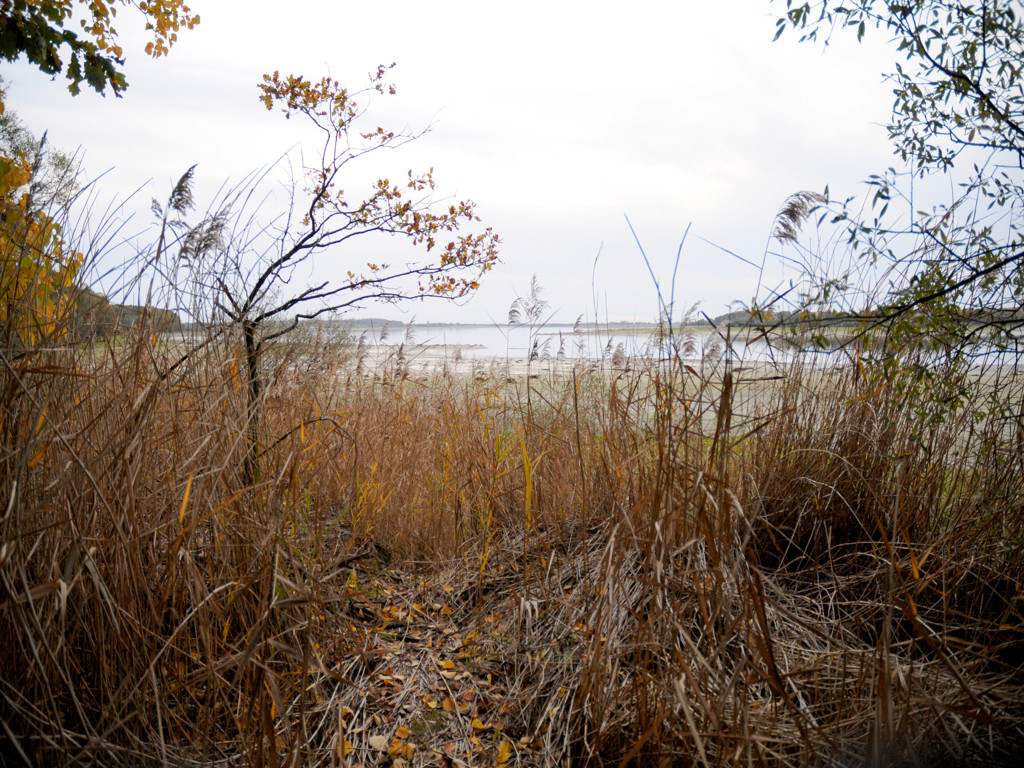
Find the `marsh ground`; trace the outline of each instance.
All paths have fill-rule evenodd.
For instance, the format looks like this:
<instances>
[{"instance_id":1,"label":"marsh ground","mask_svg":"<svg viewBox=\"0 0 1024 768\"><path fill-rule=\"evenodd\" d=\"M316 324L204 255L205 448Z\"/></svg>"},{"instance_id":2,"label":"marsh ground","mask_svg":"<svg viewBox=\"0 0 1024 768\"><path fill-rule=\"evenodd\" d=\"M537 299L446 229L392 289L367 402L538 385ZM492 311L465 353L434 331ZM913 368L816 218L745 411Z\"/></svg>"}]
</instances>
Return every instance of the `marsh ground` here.
<instances>
[{"instance_id":1,"label":"marsh ground","mask_svg":"<svg viewBox=\"0 0 1024 768\"><path fill-rule=\"evenodd\" d=\"M47 764L373 765L861 765L1009 764L1024 736L1021 457L1013 420L960 408L930 419L898 382L879 380L862 367L734 366L677 361L654 367L632 360L551 368L437 359L430 350L389 349L361 359L351 347L307 339L266 356L258 422L249 419L239 361L230 344L213 344L174 370L149 335L91 349L92 362L55 352L9 375L3 425L7 510L0 524L3 721L10 754ZM1016 410L1018 379L974 391L977 405L995 392Z\"/></svg>"}]
</instances>

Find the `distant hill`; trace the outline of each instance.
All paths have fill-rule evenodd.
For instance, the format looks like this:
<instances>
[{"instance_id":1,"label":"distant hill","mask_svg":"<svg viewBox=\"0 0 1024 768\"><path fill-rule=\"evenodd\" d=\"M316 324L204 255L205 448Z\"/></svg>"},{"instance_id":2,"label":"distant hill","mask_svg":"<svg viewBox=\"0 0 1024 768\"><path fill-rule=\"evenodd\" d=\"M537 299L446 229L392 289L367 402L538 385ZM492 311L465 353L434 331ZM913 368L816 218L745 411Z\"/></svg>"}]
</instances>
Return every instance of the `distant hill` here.
<instances>
[{"instance_id":1,"label":"distant hill","mask_svg":"<svg viewBox=\"0 0 1024 768\"><path fill-rule=\"evenodd\" d=\"M110 302L108 298L88 288L81 288L74 300L71 321L74 334L81 338L106 338L124 332L142 322L144 317L158 331L180 331L182 324L176 312L171 310Z\"/></svg>"}]
</instances>

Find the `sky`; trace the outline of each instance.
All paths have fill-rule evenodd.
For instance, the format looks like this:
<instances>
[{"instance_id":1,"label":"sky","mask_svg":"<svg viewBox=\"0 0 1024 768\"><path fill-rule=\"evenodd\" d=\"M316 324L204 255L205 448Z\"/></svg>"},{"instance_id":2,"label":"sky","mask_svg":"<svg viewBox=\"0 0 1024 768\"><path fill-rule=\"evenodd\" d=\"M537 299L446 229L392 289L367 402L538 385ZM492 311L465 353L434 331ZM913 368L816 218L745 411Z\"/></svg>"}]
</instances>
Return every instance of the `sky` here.
<instances>
[{"instance_id":1,"label":"sky","mask_svg":"<svg viewBox=\"0 0 1024 768\"><path fill-rule=\"evenodd\" d=\"M505 323L511 301L527 292L535 274L555 321L654 319L659 315L657 291L626 220L628 216L666 298L676 271L676 307L695 305L712 317L800 276L779 260L770 236L775 215L790 193L829 188L833 199L865 194L864 179L896 163L885 133L893 95L882 75L893 67L894 52L879 32L858 44L853 34L836 34L830 45L798 43L792 32L773 43L776 16L785 4L756 0L609 3L523 0L513 4L434 1L357 4L332 0L193 0L202 23L183 33L167 57L152 61L142 53L146 40L141 14L127 6L117 16L129 87L121 99L85 91L72 98L61 79L53 80L23 62L0 65L8 89L6 102L37 135L46 129L51 145L78 152L101 201L122 201L134 216L123 232L137 234L150 225L149 199L164 199L186 168L196 163L197 202L204 208L222 187L289 156L293 165L316 147L310 131L261 105L257 87L264 73L279 71L317 79L326 74L356 89L379 64L397 63L390 78L399 93L372 103L369 122L426 133L414 143L375 158L361 173L401 178L406 169L434 169L439 201L472 199L483 222L502 236L501 261L469 301L369 307L359 313L402 320ZM330 254L298 280L331 279L352 265L384 257L400 246L386 237ZM270 171L277 189L288 178L286 161ZM275 191L267 205L284 205Z\"/></svg>"}]
</instances>

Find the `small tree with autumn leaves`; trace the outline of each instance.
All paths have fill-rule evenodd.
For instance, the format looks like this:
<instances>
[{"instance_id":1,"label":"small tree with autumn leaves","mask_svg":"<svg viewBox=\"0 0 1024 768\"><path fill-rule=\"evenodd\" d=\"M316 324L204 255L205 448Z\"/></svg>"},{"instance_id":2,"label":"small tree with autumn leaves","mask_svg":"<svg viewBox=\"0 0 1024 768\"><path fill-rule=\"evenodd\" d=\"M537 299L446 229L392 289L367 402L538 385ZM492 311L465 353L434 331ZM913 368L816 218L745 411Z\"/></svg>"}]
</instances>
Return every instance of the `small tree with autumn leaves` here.
<instances>
[{"instance_id":1,"label":"small tree with autumn leaves","mask_svg":"<svg viewBox=\"0 0 1024 768\"><path fill-rule=\"evenodd\" d=\"M62 336L70 303L71 287L84 256L65 243L60 222L40 201L42 191L37 183L45 145L41 143L31 155L15 152L9 156L0 152L0 340L7 360L17 360L27 350Z\"/></svg>"},{"instance_id":2,"label":"small tree with autumn leaves","mask_svg":"<svg viewBox=\"0 0 1024 768\"><path fill-rule=\"evenodd\" d=\"M489 227L465 232L479 221L473 201L437 203L432 169L424 173L409 172L400 183L381 177L359 196L351 196L340 187L351 164L379 150L394 148L418 138L421 134L360 126L370 97L395 94L395 87L384 80L389 67L381 66L369 77L369 86L354 93L328 77L315 82L297 76L266 75L260 87L262 100L269 110L279 106L287 118L298 116L310 121L324 136L317 165L302 167L304 181L292 194L290 210L269 227L251 215L243 226L228 226L243 220L245 202L252 198L252 188L242 190L201 223L181 235L177 268L196 293L206 293L215 311L215 328L231 327L240 332L247 405L248 456L244 472L247 483L258 478L259 428L263 381L260 362L266 345L294 329L299 323L370 301L458 300L477 288L479 279L497 263L499 238ZM337 283L324 279L298 286L296 268L311 263L346 258L350 241L372 234L401 238L422 249L427 258L389 263L356 259L344 268L344 278ZM179 183L167 207L183 211L191 207L192 168Z\"/></svg>"}]
</instances>

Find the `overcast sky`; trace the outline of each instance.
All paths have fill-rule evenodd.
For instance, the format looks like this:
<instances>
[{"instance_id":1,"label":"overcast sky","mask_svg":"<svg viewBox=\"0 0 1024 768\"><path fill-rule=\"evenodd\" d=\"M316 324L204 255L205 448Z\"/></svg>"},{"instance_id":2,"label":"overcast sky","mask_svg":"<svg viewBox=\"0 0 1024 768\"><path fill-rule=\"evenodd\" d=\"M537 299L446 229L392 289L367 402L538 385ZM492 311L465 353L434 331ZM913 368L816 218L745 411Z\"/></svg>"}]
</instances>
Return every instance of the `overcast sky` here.
<instances>
[{"instance_id":1,"label":"overcast sky","mask_svg":"<svg viewBox=\"0 0 1024 768\"><path fill-rule=\"evenodd\" d=\"M145 58L141 17L128 7L119 13L129 87L122 100L86 92L71 98L62 80L52 80L23 63L0 67L9 85L7 102L34 132L48 131L53 145L83 151L87 177L109 171L98 184L104 199L124 197L140 186L134 230L147 224L149 198L165 198L175 179L196 162L199 204L206 205L222 184L273 162L311 136L260 103L257 90L262 74L276 70L317 78L327 73L356 89L378 64L395 62L396 97L376 101L371 122L417 130L432 125L425 137L386 158L382 174L433 167L440 195L477 201L479 215L503 237L502 264L486 277L478 295L460 307L435 303L373 308L363 314L467 322L505 321L510 303L537 276L559 321L572 322L579 314L602 319L653 318L659 314L654 287L624 218L628 214L666 292L682 234L693 223L677 272L677 306L699 302L713 316L731 301L752 299L759 272L715 247L720 246L760 265L776 212L791 192L830 188L834 198L863 193L863 179L895 163L884 130L893 97L881 74L892 66L893 53L877 33L858 46L853 35L839 35L827 50L820 43L799 45L790 33L773 45L774 15L785 7L767 0L620 2L427 2L351 3L334 0L194 0L203 21L159 61ZM395 247L389 240L359 244L324 261L324 274ZM796 276L770 258L764 280L771 286Z\"/></svg>"}]
</instances>

